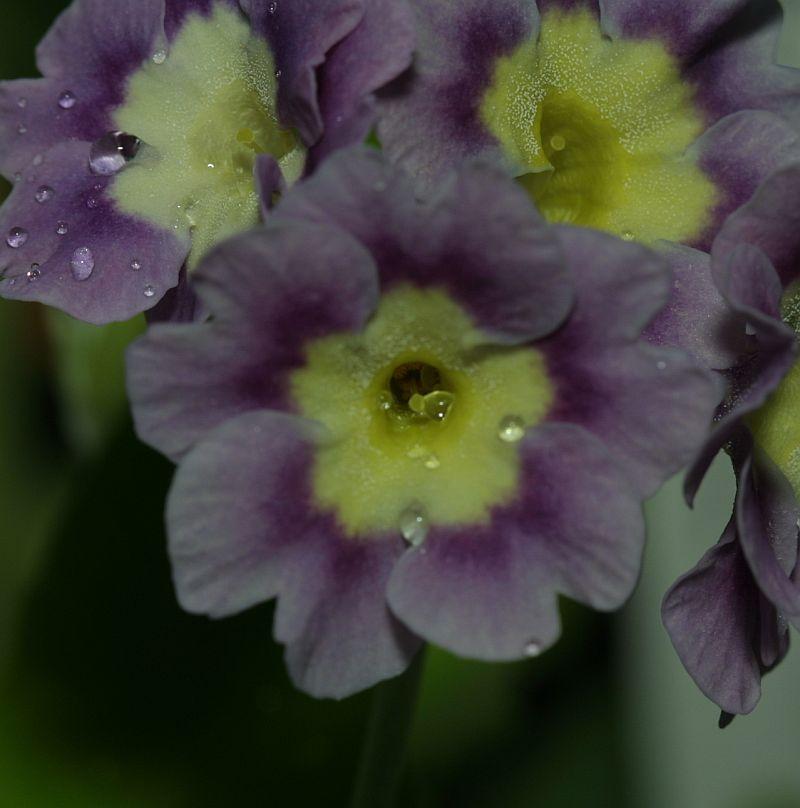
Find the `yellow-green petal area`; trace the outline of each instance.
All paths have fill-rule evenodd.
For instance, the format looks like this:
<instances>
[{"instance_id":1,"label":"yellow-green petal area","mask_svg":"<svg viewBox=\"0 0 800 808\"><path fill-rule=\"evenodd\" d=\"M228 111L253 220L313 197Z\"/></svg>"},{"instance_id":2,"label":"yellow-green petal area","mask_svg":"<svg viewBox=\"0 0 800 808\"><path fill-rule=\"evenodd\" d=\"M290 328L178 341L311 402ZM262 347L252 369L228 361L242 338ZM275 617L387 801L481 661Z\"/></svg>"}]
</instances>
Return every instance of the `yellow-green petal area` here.
<instances>
[{"instance_id":1,"label":"yellow-green petal area","mask_svg":"<svg viewBox=\"0 0 800 808\"><path fill-rule=\"evenodd\" d=\"M124 212L144 218L161 227L191 234L190 268L214 244L259 222L259 200L253 176L256 155L266 153L276 158L288 183L295 181L304 169L305 151L297 136L279 125L276 110L277 81L273 59L266 41L254 36L245 18L227 5L217 4L209 16L194 14L188 18L163 59L158 56L141 67L129 80L125 103L113 113L116 129L134 134L146 144L138 157L113 183L110 191L118 207Z\"/></svg>"},{"instance_id":2,"label":"yellow-green petal area","mask_svg":"<svg viewBox=\"0 0 800 808\"><path fill-rule=\"evenodd\" d=\"M756 444L770 457L790 482L796 494L800 499L800 416L800 360L794 364L777 389L771 394L766 403L747 419ZM786 290L782 304L783 319L797 331L800 326L800 290L796 284Z\"/></svg>"},{"instance_id":3,"label":"yellow-green petal area","mask_svg":"<svg viewBox=\"0 0 800 808\"><path fill-rule=\"evenodd\" d=\"M610 40L602 34L597 17L585 10L573 11L551 10L542 15L539 36L523 43L511 55L499 59L480 108L482 122L496 137L518 173L518 178L549 221L570 223L608 231L623 238L648 243L660 239L689 242L700 235L708 225L719 193L687 149L705 129L693 102L693 90L681 80L677 62L657 40Z\"/></svg>"},{"instance_id":4,"label":"yellow-green petal area","mask_svg":"<svg viewBox=\"0 0 800 808\"><path fill-rule=\"evenodd\" d=\"M307 344L305 365L292 374L292 396L301 414L327 425L332 439L316 449L312 487L318 508L334 512L348 534L356 537L397 530L401 519L412 507L432 526L487 522L492 508L511 501L518 489L519 459L518 443L527 429L543 420L554 397L542 355L531 347L479 349L466 347L481 342L475 327L464 310L442 291L402 286L384 295L374 316L362 333L336 334Z\"/></svg>"}]
</instances>

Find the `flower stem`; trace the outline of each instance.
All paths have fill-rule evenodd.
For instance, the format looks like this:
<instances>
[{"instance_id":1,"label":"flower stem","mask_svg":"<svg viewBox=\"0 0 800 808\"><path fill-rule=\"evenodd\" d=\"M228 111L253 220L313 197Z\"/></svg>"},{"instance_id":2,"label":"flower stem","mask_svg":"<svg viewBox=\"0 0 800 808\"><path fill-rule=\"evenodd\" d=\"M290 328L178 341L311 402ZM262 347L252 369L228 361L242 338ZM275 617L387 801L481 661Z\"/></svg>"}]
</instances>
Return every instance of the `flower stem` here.
<instances>
[{"instance_id":1,"label":"flower stem","mask_svg":"<svg viewBox=\"0 0 800 808\"><path fill-rule=\"evenodd\" d=\"M403 674L378 685L373 692L371 709L363 745L350 808L392 808L395 803L396 794L404 767L407 743L409 738L424 664L425 649L423 647Z\"/></svg>"}]
</instances>

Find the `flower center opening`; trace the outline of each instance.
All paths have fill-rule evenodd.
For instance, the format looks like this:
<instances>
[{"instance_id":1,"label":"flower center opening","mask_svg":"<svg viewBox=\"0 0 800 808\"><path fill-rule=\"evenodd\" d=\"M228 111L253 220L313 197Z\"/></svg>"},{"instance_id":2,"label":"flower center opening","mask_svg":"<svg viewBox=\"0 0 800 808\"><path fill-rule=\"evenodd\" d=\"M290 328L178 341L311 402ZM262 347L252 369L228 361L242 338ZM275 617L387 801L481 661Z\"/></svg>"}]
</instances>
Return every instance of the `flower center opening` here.
<instances>
[{"instance_id":1,"label":"flower center opening","mask_svg":"<svg viewBox=\"0 0 800 808\"><path fill-rule=\"evenodd\" d=\"M394 368L388 381L387 388L380 397L380 406L386 413L393 425L401 429L415 425L423 425L430 422L443 423L448 417L455 401L455 395L449 390L440 370L435 366L422 361L411 361L400 364Z\"/></svg>"},{"instance_id":2,"label":"flower center opening","mask_svg":"<svg viewBox=\"0 0 800 808\"><path fill-rule=\"evenodd\" d=\"M148 159L135 159L115 179L110 191L118 207L126 213L147 219L161 227L191 234L190 269L217 242L257 224L261 209L254 178L254 164L259 153L273 155L290 185L301 176L305 161L305 150L294 133L281 127L276 110L277 81L273 58L266 42L255 36L241 13L224 3L217 3L210 15L190 14L164 59L148 61L129 81L125 102L114 114L114 124L120 131L133 133L148 145Z\"/></svg>"},{"instance_id":3,"label":"flower center opening","mask_svg":"<svg viewBox=\"0 0 800 808\"><path fill-rule=\"evenodd\" d=\"M522 42L516 51L499 59L480 107L481 120L498 141L522 183L547 219L601 229L630 240L651 242L662 238L687 243L700 236L708 225L717 202L717 189L687 149L704 130L702 118L695 108L692 88L683 81L676 61L658 40L611 40L603 35L598 18L587 10L554 10L543 13L537 38Z\"/></svg>"}]
</instances>

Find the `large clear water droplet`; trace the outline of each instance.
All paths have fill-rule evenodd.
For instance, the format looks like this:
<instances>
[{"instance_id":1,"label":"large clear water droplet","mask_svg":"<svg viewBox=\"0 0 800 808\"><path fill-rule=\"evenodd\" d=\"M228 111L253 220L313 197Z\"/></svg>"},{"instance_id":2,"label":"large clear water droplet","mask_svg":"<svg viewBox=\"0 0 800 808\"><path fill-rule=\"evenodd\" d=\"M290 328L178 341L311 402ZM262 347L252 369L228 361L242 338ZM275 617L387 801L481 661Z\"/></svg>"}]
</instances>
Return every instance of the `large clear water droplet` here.
<instances>
[{"instance_id":1,"label":"large clear water droplet","mask_svg":"<svg viewBox=\"0 0 800 808\"><path fill-rule=\"evenodd\" d=\"M91 251L88 247L80 247L73 252L71 263L72 273L76 280L81 281L85 281L92 275L95 265L94 257Z\"/></svg>"},{"instance_id":2,"label":"large clear water droplet","mask_svg":"<svg viewBox=\"0 0 800 808\"><path fill-rule=\"evenodd\" d=\"M399 524L399 528L402 536L412 546L420 546L425 540L428 534L429 526L427 517L421 506L417 505L412 505L401 513Z\"/></svg>"},{"instance_id":3,"label":"large clear water droplet","mask_svg":"<svg viewBox=\"0 0 800 808\"><path fill-rule=\"evenodd\" d=\"M53 198L55 192L51 187L44 185L38 188L35 194L35 198L38 203L43 204L49 201Z\"/></svg>"},{"instance_id":4,"label":"large clear water droplet","mask_svg":"<svg viewBox=\"0 0 800 808\"><path fill-rule=\"evenodd\" d=\"M498 435L501 440L508 443L514 443L519 441L525 436L525 424L523 420L517 416L510 415L503 418L500 422L498 429Z\"/></svg>"},{"instance_id":5,"label":"large clear water droplet","mask_svg":"<svg viewBox=\"0 0 800 808\"><path fill-rule=\"evenodd\" d=\"M135 136L119 131L114 131L106 134L93 143L90 152L90 168L96 174L106 176L114 175L120 171L132 160L136 157L142 142Z\"/></svg>"},{"instance_id":6,"label":"large clear water droplet","mask_svg":"<svg viewBox=\"0 0 800 808\"><path fill-rule=\"evenodd\" d=\"M68 90L66 90L59 96L58 103L59 107L65 110L71 109L75 104L77 100L75 94Z\"/></svg>"},{"instance_id":7,"label":"large clear water droplet","mask_svg":"<svg viewBox=\"0 0 800 808\"><path fill-rule=\"evenodd\" d=\"M29 235L27 231L20 227L14 227L7 233L6 242L8 246L14 249L20 248L27 242Z\"/></svg>"}]
</instances>

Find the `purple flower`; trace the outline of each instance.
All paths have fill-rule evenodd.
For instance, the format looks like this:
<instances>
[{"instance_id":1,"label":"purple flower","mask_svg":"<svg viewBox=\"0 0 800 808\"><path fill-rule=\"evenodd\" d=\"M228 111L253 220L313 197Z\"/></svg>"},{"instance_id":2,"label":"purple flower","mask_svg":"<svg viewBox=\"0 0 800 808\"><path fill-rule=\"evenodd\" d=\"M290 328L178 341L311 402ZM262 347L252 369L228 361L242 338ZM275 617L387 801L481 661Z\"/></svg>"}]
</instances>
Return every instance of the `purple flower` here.
<instances>
[{"instance_id":1,"label":"purple flower","mask_svg":"<svg viewBox=\"0 0 800 808\"><path fill-rule=\"evenodd\" d=\"M651 346L638 337L670 292L669 272L657 254L598 232L546 225L523 192L495 168L474 164L453 176L423 205L414 200L413 181L374 152L358 150L335 156L285 196L266 226L216 248L196 271L197 290L212 317L204 323L155 325L129 352L129 389L139 436L179 463L166 511L177 596L186 609L220 618L276 596L275 637L287 646L287 664L296 685L317 696L341 697L403 671L423 638L467 657L498 661L537 655L559 635L557 596L562 594L605 611L621 605L636 583L644 535L640 502L689 459L706 432L720 395L716 379L677 350Z\"/></svg>"},{"instance_id":2,"label":"purple flower","mask_svg":"<svg viewBox=\"0 0 800 808\"><path fill-rule=\"evenodd\" d=\"M137 1L135 11L123 0L76 0L55 22L36 52L43 78L0 83L0 171L17 185L0 213L0 293L3 297L42 301L94 323L125 319L154 306L177 284L182 266L191 269L212 245L257 223L264 205L337 147L364 139L374 118L373 92L408 66L413 48L413 32L407 6L383 0L146 0ZM164 305L176 311L187 305L181 292Z\"/></svg>"},{"instance_id":3,"label":"purple flower","mask_svg":"<svg viewBox=\"0 0 800 808\"><path fill-rule=\"evenodd\" d=\"M727 215L746 201L769 172L800 155L797 127L800 122L800 72L774 63L781 18L779 4L770 0L538 0L463 0L459 2L412 1L419 31L419 51L413 71L384 95L379 134L387 154L418 177L426 189L434 186L445 172L468 156L481 155L505 166L530 193L547 220L588 226L647 243L666 240L705 250Z\"/></svg>"},{"instance_id":4,"label":"purple flower","mask_svg":"<svg viewBox=\"0 0 800 808\"><path fill-rule=\"evenodd\" d=\"M779 663L788 649L788 623L800 628L800 568L798 564L798 518L800 514L800 428L796 412L800 379L796 332L800 323L797 281L800 277L800 163L774 174L745 206L727 221L714 244L711 263L717 285L732 309L739 336L740 353L737 364L727 373L731 389L716 428L687 477L687 495L691 501L714 455L725 445L737 475L737 494L733 517L720 540L693 569L676 582L664 598L663 618L680 658L702 691L728 715L751 712L761 695L761 676Z\"/></svg>"}]
</instances>

